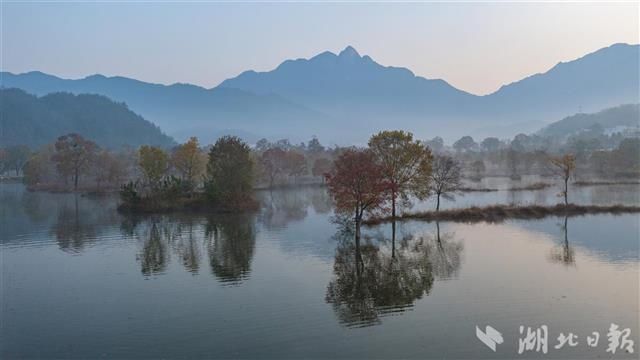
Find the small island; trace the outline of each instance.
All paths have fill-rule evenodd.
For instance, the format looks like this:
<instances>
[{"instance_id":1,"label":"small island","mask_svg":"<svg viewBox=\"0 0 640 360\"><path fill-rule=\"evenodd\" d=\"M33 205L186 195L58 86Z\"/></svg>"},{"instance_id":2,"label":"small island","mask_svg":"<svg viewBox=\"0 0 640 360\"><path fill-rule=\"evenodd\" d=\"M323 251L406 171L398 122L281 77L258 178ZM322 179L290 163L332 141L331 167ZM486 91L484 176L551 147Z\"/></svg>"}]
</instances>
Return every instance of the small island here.
<instances>
[{"instance_id":1,"label":"small island","mask_svg":"<svg viewBox=\"0 0 640 360\"><path fill-rule=\"evenodd\" d=\"M142 146L138 152L138 164L141 177L123 185L120 194L121 203L119 207L119 211L135 212L200 211L233 212L257 210L258 202L253 198L254 167L249 146L237 137L231 136L223 136L212 146L205 157L199 148L197 139L193 138L175 149L171 158L160 147ZM167 175L171 163L181 176Z\"/></svg>"}]
</instances>

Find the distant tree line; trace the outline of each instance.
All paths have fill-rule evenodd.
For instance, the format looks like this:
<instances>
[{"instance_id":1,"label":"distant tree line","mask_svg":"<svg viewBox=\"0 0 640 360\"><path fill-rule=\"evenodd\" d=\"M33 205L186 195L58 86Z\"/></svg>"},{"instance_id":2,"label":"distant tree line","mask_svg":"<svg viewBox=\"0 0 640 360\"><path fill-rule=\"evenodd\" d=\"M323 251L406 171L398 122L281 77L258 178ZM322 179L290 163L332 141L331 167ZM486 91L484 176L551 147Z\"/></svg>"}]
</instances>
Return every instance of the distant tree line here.
<instances>
[{"instance_id":1,"label":"distant tree line","mask_svg":"<svg viewBox=\"0 0 640 360\"><path fill-rule=\"evenodd\" d=\"M600 132L598 137L594 137L589 131L584 131L568 137L565 141L555 138L536 135L517 134L512 140L503 140L493 137L487 137L478 143L470 136L465 136L454 142L450 147L446 146L442 138L436 137L424 143L435 153L448 154L459 161L463 169L463 175L472 180L479 180L485 176L507 176L517 180L523 175L533 175L552 176L556 174L550 163L550 158L571 154L575 157L576 167L576 176L606 178L637 178L640 174L640 160L637 150L640 145L640 137L636 133L626 134L618 132L607 135Z\"/></svg>"},{"instance_id":2,"label":"distant tree line","mask_svg":"<svg viewBox=\"0 0 640 360\"><path fill-rule=\"evenodd\" d=\"M235 137L225 136L210 146L202 147L195 137L182 144L170 147L143 145L138 148L122 147L116 150L101 147L93 141L75 133L60 136L57 140L34 151L21 144L0 149L0 165L3 173L15 176L24 175L24 181L31 190L71 191L120 191L125 207L145 209L179 208L184 206L203 207L215 202L219 208L249 208L254 205L251 194L253 189L325 183L336 194L337 169L344 169L343 178L360 181L364 184L374 180L383 183L384 191L378 194L381 198L368 205L364 198L349 200L354 218L360 218L371 209L378 211L387 208L394 219L399 206L410 205L412 200L433 196L438 211L441 197L450 198L461 190L464 176L473 181L489 175L506 175L516 179L525 174L560 175L565 179L565 198L568 191L567 171L559 166L557 160L571 156L570 177L574 178L579 174L596 174L601 177L632 176L640 171L640 139L624 138L615 149L579 152L569 146L554 151L535 146L539 139L521 134L509 142L495 138L486 138L478 145L471 136L465 136L447 147L441 137L426 141L415 140L412 134L404 131L383 131L371 137L366 148L344 147L324 147L315 136L307 142L295 145L284 139L273 142L263 139L252 146ZM346 164L350 161L355 165L350 171ZM355 194L352 189L347 192L351 197Z\"/></svg>"}]
</instances>

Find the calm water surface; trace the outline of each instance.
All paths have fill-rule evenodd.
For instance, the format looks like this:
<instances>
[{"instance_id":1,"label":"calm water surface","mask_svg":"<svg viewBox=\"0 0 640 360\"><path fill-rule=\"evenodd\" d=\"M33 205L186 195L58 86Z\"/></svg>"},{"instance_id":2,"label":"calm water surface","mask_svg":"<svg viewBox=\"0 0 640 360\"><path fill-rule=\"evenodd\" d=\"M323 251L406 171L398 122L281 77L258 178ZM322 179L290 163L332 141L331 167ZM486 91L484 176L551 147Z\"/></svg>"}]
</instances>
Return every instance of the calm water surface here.
<instances>
[{"instance_id":1,"label":"calm water surface","mask_svg":"<svg viewBox=\"0 0 640 360\"><path fill-rule=\"evenodd\" d=\"M1 287L0 358L505 358L608 358L606 334L611 322L631 330L635 354L617 352L615 358L637 358L640 350L639 307L640 258L639 253L640 220L637 214L618 216L605 215L482 224L405 222L398 225L393 260L390 225L366 228L361 252L364 266L358 271L351 239L333 222L331 204L324 189L318 188L259 193L264 208L256 214L215 216L170 215L139 217L123 217L116 212L117 199L111 197L91 198L65 194L29 193L20 185L0 184ZM470 204L556 202L557 188L542 191L473 193L444 204L449 207ZM640 204L638 186L592 186L573 191L573 202ZM549 353L518 353L519 325L549 328ZM490 325L502 332L505 341L493 352L475 338L475 326ZM578 347L554 350L559 332L578 334ZM586 336L595 330L601 334L596 348L586 346ZM429 201L415 208L430 208Z\"/></svg>"}]
</instances>

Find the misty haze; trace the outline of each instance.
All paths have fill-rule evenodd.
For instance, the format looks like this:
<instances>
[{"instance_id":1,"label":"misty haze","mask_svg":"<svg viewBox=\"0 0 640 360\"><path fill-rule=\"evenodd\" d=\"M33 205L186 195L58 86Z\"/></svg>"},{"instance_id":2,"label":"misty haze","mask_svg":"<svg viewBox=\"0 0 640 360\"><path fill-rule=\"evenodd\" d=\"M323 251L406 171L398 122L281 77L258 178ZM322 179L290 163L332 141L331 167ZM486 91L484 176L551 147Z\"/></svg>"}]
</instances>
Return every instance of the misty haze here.
<instances>
[{"instance_id":1,"label":"misty haze","mask_svg":"<svg viewBox=\"0 0 640 360\"><path fill-rule=\"evenodd\" d=\"M640 334L640 5L633 3L235 3L53 2L43 3L1 2L0 129L0 357L4 359L137 358L257 359L268 358L555 359L638 358Z\"/></svg>"}]
</instances>

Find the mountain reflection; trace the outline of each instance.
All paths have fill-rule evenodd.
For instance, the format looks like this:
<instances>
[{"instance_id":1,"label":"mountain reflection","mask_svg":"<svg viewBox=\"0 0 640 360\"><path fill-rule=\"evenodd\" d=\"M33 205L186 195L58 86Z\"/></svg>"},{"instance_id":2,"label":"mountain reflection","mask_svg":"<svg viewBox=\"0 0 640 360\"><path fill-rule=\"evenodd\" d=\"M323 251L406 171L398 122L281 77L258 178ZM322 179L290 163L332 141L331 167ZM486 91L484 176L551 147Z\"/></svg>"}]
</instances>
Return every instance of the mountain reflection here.
<instances>
[{"instance_id":1,"label":"mountain reflection","mask_svg":"<svg viewBox=\"0 0 640 360\"><path fill-rule=\"evenodd\" d=\"M435 236L410 236L402 240L402 245L394 251L380 245L387 243L383 240L368 238L366 243L358 248L350 239L342 239L337 248L334 263L334 279L328 284L325 299L333 308L341 323L349 327L359 327L379 324L383 316L402 312L412 307L415 301L430 293L436 278L448 279L454 276L459 271L461 254L463 248L461 244L454 242L448 234L446 239L441 238L438 225Z\"/></svg>"}]
</instances>

